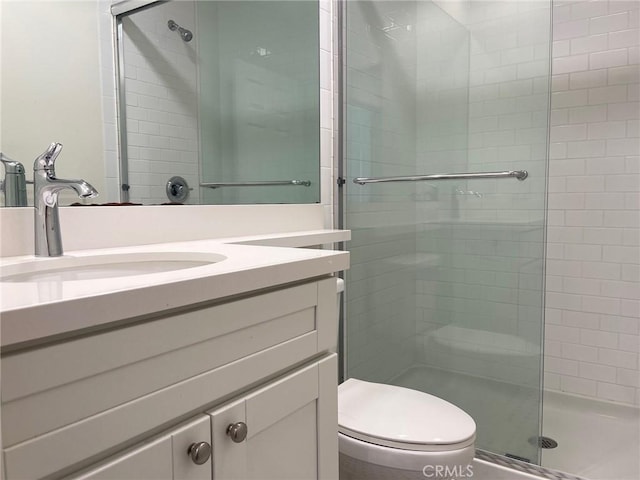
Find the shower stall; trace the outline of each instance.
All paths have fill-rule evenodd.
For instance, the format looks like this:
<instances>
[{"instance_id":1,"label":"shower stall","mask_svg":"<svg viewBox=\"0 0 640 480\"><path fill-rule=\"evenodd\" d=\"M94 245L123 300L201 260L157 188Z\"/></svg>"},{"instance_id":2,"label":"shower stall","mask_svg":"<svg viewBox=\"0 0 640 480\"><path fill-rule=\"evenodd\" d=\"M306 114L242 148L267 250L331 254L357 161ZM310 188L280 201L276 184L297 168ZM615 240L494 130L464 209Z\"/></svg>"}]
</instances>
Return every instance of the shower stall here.
<instances>
[{"instance_id":1,"label":"shower stall","mask_svg":"<svg viewBox=\"0 0 640 480\"><path fill-rule=\"evenodd\" d=\"M352 267L346 275L344 376L403 386L431 393L461 407L477 421L477 448L532 463L540 463L544 292L545 227L550 74L551 2L529 1L350 1L341 4L341 176L344 181L341 198L342 227L352 229Z\"/></svg>"}]
</instances>

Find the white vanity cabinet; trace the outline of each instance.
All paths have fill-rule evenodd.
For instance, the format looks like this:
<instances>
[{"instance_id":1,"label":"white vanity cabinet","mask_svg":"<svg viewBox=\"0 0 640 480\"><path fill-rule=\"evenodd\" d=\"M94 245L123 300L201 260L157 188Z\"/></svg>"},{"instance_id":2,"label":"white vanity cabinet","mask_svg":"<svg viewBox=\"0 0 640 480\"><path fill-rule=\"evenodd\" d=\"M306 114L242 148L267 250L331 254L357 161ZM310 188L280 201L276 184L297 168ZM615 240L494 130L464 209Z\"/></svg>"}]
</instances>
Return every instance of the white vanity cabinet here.
<instances>
[{"instance_id":1,"label":"white vanity cabinet","mask_svg":"<svg viewBox=\"0 0 640 480\"><path fill-rule=\"evenodd\" d=\"M337 478L337 361L333 352L337 337L336 287L334 277L325 277L198 305L149 318L126 319L107 328L2 352L2 425L5 480L48 478L104 479L196 479ZM193 463L186 451L193 442L207 442L213 447L208 469ZM228 426L242 422L247 425L246 438L227 436Z\"/></svg>"},{"instance_id":2,"label":"white vanity cabinet","mask_svg":"<svg viewBox=\"0 0 640 480\"><path fill-rule=\"evenodd\" d=\"M206 459L196 457L197 463L190 456L191 451L202 444L208 445L210 453L210 425L208 416L202 415L190 422L156 438L145 441L142 446L138 446L78 473L69 476L66 480L114 480L118 479L137 480L211 480L211 458L209 453Z\"/></svg>"}]
</instances>

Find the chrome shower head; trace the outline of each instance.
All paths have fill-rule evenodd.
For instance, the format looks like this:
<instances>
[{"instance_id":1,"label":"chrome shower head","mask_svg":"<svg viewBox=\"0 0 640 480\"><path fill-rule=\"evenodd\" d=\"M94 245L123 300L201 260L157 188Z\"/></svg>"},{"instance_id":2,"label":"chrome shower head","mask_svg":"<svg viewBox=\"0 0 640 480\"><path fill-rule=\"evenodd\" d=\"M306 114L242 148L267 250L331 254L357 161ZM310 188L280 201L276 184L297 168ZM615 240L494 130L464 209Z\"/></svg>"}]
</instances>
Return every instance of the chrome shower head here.
<instances>
[{"instance_id":1,"label":"chrome shower head","mask_svg":"<svg viewBox=\"0 0 640 480\"><path fill-rule=\"evenodd\" d=\"M187 42L191 41L193 37L193 33L191 31L180 26L173 20L169 20L167 24L169 29L172 31L176 31L177 30L179 34L183 41Z\"/></svg>"}]
</instances>

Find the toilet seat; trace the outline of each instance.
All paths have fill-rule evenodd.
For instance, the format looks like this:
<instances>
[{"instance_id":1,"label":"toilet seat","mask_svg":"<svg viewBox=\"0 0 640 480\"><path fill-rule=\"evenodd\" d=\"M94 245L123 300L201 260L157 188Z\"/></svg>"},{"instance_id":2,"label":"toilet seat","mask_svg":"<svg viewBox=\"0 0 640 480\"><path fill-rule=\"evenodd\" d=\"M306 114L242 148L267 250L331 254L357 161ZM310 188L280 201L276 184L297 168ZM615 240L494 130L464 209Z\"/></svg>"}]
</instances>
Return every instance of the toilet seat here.
<instances>
[{"instance_id":1,"label":"toilet seat","mask_svg":"<svg viewBox=\"0 0 640 480\"><path fill-rule=\"evenodd\" d=\"M339 432L350 437L376 445L411 451L430 452L442 452L466 448L474 443L476 427L474 420L460 408L440 398L418 391L396 386L367 382L351 378L339 386L338 414Z\"/></svg>"}]
</instances>

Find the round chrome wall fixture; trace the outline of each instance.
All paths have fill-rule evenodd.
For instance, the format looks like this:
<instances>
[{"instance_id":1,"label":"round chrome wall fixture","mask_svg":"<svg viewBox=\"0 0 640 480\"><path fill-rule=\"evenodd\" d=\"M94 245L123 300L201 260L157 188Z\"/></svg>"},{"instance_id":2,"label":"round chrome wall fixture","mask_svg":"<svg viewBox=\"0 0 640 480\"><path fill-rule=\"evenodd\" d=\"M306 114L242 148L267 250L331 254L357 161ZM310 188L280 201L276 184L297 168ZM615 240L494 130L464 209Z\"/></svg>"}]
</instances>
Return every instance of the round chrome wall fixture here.
<instances>
[{"instance_id":1,"label":"round chrome wall fixture","mask_svg":"<svg viewBox=\"0 0 640 480\"><path fill-rule=\"evenodd\" d=\"M166 194L169 200L173 202L180 203L184 203L188 198L190 189L186 181L183 177L178 176L174 176L169 179L166 185Z\"/></svg>"}]
</instances>

